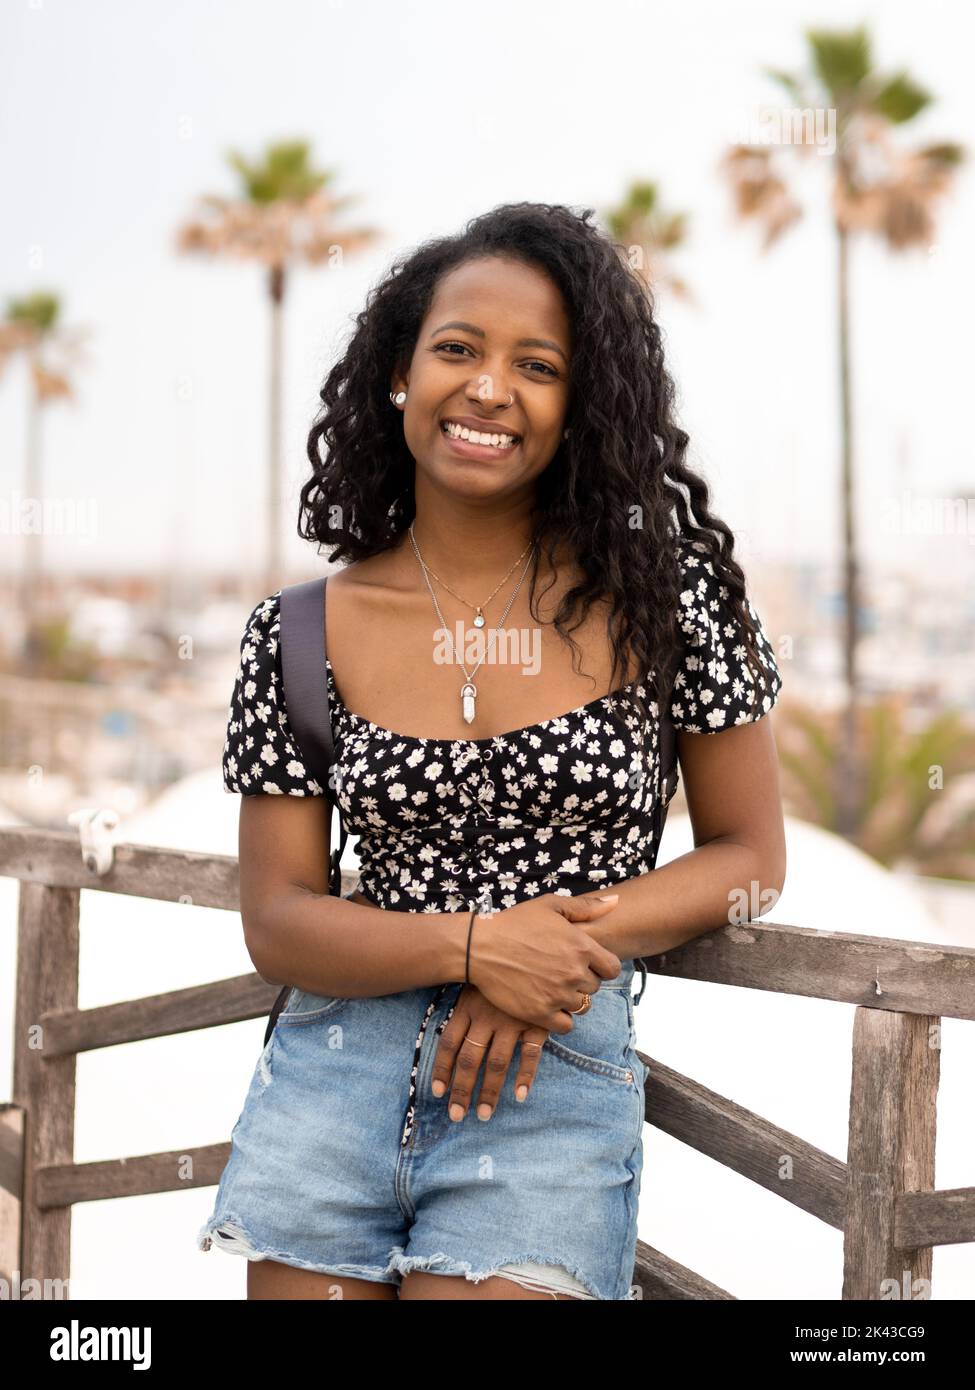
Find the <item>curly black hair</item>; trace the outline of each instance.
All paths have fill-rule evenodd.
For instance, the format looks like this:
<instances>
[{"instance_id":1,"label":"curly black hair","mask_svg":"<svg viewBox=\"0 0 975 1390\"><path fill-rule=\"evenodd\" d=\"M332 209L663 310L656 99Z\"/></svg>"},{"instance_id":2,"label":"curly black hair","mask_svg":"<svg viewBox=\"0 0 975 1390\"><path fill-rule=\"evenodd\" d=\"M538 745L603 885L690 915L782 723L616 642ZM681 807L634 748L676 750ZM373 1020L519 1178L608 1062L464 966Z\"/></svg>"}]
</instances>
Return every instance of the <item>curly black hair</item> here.
<instances>
[{"instance_id":1,"label":"curly black hair","mask_svg":"<svg viewBox=\"0 0 975 1390\"><path fill-rule=\"evenodd\" d=\"M563 294L573 342L564 438L537 483L533 517L535 548L529 602L534 619L540 552L554 569L555 545L567 541L585 578L566 592L554 617L555 630L577 651L571 632L583 622L594 601L609 600L614 675L625 679L629 655L652 680L654 699L669 690L680 652L678 546L685 541L702 541L746 637L747 658L761 690L764 676L731 529L710 511L709 485L684 462L689 436L674 420L674 385L665 367L660 328L654 319L652 294L629 266L626 250L591 222L593 209L576 212L566 206L525 202L502 205L470 221L461 233L428 241L396 261L368 297L344 354L329 371L320 392L322 404L306 442L313 475L302 485L298 534L331 550L330 561L361 560L393 547L415 517L415 461L406 444L401 415L388 403L391 378L407 368L439 279L462 263L489 255L517 259L547 274Z\"/></svg>"}]
</instances>

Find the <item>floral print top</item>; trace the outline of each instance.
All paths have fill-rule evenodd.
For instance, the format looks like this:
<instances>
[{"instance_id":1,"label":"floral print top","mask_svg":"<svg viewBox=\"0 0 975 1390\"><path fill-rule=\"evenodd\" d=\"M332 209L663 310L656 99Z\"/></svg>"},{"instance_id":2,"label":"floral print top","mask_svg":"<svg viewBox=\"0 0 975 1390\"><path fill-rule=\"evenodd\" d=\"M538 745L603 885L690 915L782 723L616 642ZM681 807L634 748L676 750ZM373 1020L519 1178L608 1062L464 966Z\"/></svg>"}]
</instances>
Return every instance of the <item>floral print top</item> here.
<instances>
[{"instance_id":1,"label":"floral print top","mask_svg":"<svg viewBox=\"0 0 975 1390\"><path fill-rule=\"evenodd\" d=\"M635 682L554 718L484 739L439 739L404 736L355 714L343 704L329 661L327 679L336 756L333 790L350 837L358 837L361 891L378 906L398 911L457 912L478 904L481 911L499 910L545 892L572 895L603 888L653 870L658 849L653 815L660 780L657 705L649 703L650 718L641 725L632 695L650 693ZM680 551L683 585L680 597L684 646L672 698L671 717L678 730L708 734L761 718L773 707L782 684L770 644L751 601L747 606L757 630L763 674L757 686L745 662L745 649L703 542L684 542ZM289 725L282 689L278 592L256 604L242 639L223 756L225 790L242 794L325 795L325 790L307 771Z\"/></svg>"}]
</instances>

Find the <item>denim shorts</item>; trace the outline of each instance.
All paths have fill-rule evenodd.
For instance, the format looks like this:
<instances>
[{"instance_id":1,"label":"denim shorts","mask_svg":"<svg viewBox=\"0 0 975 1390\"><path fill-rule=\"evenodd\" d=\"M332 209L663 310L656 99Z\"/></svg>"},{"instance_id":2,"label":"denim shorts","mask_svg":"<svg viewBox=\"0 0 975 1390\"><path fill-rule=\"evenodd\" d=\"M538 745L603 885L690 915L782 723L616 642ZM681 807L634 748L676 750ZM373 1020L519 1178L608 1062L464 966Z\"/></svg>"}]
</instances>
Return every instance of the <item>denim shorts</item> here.
<instances>
[{"instance_id":1,"label":"denim shorts","mask_svg":"<svg viewBox=\"0 0 975 1390\"><path fill-rule=\"evenodd\" d=\"M586 1013L575 1017L571 1033L548 1035L527 1101L514 1099L517 1047L494 1113L487 1122L476 1118L478 1079L467 1115L457 1123L448 1117L449 1092L437 1099L429 1087L441 1030L463 986L426 987L378 997L337 998L293 990L255 1067L211 1215L195 1237L198 1249L217 1249L313 1271L396 1285L413 1269L477 1281L499 1274L527 1287L602 1300L635 1299L632 1276L635 1259L647 1069L636 1052L631 960L615 980L602 983ZM412 1124L403 1128L413 1094ZM425 1030L420 1025L440 994Z\"/></svg>"}]
</instances>

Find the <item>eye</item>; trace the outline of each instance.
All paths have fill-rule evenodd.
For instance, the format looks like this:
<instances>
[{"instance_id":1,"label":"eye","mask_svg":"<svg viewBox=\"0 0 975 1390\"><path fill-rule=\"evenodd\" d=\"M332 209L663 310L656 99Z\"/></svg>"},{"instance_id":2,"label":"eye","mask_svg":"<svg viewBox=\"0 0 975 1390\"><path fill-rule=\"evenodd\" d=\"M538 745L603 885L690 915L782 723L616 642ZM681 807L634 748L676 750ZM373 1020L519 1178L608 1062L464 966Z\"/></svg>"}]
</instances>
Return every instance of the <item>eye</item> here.
<instances>
[{"instance_id":1,"label":"eye","mask_svg":"<svg viewBox=\"0 0 975 1390\"><path fill-rule=\"evenodd\" d=\"M446 348L459 348L464 352L471 351L467 345L456 341L450 341L435 345L432 350L435 354ZM557 370L547 363L539 359L535 359L525 365L543 368L543 373L557 378L559 374ZM446 355L461 355L452 352ZM536 372L532 374L540 374Z\"/></svg>"}]
</instances>

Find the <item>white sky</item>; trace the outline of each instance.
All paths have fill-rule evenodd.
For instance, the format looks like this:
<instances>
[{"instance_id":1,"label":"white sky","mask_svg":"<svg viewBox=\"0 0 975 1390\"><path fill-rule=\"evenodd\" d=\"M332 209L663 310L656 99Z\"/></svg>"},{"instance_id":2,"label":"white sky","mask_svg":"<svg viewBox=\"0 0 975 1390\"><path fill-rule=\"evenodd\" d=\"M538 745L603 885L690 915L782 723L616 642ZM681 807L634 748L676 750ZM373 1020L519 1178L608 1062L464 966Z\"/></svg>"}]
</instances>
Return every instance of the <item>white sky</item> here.
<instances>
[{"instance_id":1,"label":"white sky","mask_svg":"<svg viewBox=\"0 0 975 1390\"><path fill-rule=\"evenodd\" d=\"M51 286L63 295L68 321L92 327L90 365L79 376L78 404L54 407L45 426L45 471L51 493L97 509L95 537L53 538L47 552L58 568L151 567L249 570L260 553L266 430L266 296L257 267L177 257L171 239L201 192L235 190L222 153L233 146L255 156L269 139L307 135L319 163L338 170L337 192L362 196L348 219L382 228L384 242L339 272L311 271L294 276L287 310L286 367L287 555L314 567L314 548L293 535L307 432L322 376L353 315L394 254L503 201L526 199L607 208L634 177L658 179L667 205L692 213L691 240L675 266L695 290L699 310L664 301L659 308L695 459L714 484L716 508L739 534L744 555L821 558L835 553L838 458L834 249L825 212L826 177L815 158L801 188L811 215L771 256L760 257L756 230L735 227L715 161L760 103L779 100L761 67L801 67L805 26L869 24L879 67L907 70L938 98L904 140L955 139L975 149L975 115L970 96L972 18L958 3L843 3L673 3L498 0L487 8L395 0L155 3L114 0L8 0L0 12L0 131L5 204L0 222L0 296ZM906 488L963 497L975 492L967 411L975 192L967 171L941 215L936 252L898 259L864 242L854 252L853 330L862 539L879 560L899 544L881 522L883 499ZM23 486L24 377L20 368L0 377L0 463L4 496Z\"/></svg>"}]
</instances>

